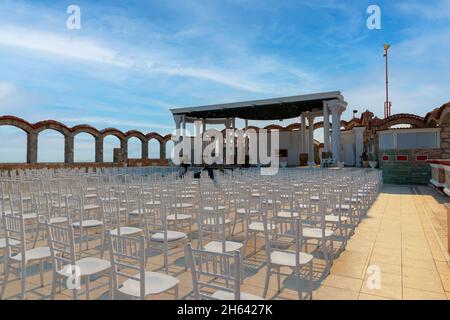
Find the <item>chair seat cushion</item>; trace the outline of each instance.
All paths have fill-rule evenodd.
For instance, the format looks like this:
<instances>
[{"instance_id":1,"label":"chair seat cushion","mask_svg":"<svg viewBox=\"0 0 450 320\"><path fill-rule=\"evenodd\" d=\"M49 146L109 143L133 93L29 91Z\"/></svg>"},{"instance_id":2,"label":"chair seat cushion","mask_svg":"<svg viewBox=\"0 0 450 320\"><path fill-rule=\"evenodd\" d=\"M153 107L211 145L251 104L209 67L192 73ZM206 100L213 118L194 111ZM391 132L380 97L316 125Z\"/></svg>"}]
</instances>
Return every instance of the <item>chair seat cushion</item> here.
<instances>
[{"instance_id":1,"label":"chair seat cushion","mask_svg":"<svg viewBox=\"0 0 450 320\"><path fill-rule=\"evenodd\" d=\"M240 208L235 211L239 214L245 214L246 212L246 208ZM251 209L248 211L252 214L260 213L259 212L259 210L255 209Z\"/></svg>"},{"instance_id":2,"label":"chair seat cushion","mask_svg":"<svg viewBox=\"0 0 450 320\"><path fill-rule=\"evenodd\" d=\"M166 219L170 221L184 220L188 220L192 218L192 216L191 215L183 214L169 214Z\"/></svg>"},{"instance_id":3,"label":"chair seat cushion","mask_svg":"<svg viewBox=\"0 0 450 320\"><path fill-rule=\"evenodd\" d=\"M175 287L179 284L179 280L172 276L160 273L152 272L145 272L145 296L153 294L159 294L171 289ZM140 281L133 279L129 279L124 281L122 287L119 288L118 291L130 296L140 297ZM136 274L135 277L140 279L140 274Z\"/></svg>"},{"instance_id":4,"label":"chair seat cushion","mask_svg":"<svg viewBox=\"0 0 450 320\"><path fill-rule=\"evenodd\" d=\"M344 222L348 220L348 217L344 216L341 216L339 219L339 216L335 215L326 215L325 217L325 221L328 222Z\"/></svg>"},{"instance_id":5,"label":"chair seat cushion","mask_svg":"<svg viewBox=\"0 0 450 320\"><path fill-rule=\"evenodd\" d=\"M50 224L58 224L67 222L67 217L52 217L54 218L50 218L49 221Z\"/></svg>"},{"instance_id":6,"label":"chair seat cushion","mask_svg":"<svg viewBox=\"0 0 450 320\"><path fill-rule=\"evenodd\" d=\"M132 235L137 234L143 231L143 230L139 228L126 226L127 227L120 227L120 235ZM118 230L117 228L110 231L111 235L118 235Z\"/></svg>"},{"instance_id":7,"label":"chair seat cushion","mask_svg":"<svg viewBox=\"0 0 450 320\"><path fill-rule=\"evenodd\" d=\"M299 215L299 213L297 212L281 211L279 212L278 212L277 216L283 218L297 218Z\"/></svg>"},{"instance_id":8,"label":"chair seat cushion","mask_svg":"<svg viewBox=\"0 0 450 320\"><path fill-rule=\"evenodd\" d=\"M330 237L332 234L333 236L333 231L328 229L325 229L324 233L322 228L303 228L303 237L309 238L313 238L318 239L323 238L325 235L325 238Z\"/></svg>"},{"instance_id":9,"label":"chair seat cushion","mask_svg":"<svg viewBox=\"0 0 450 320\"><path fill-rule=\"evenodd\" d=\"M211 298L221 300L234 300L234 293L232 292L228 292L220 290L218 290L211 295ZM266 300L261 297L243 292L241 292L240 295L240 300Z\"/></svg>"},{"instance_id":10,"label":"chair seat cushion","mask_svg":"<svg viewBox=\"0 0 450 320\"><path fill-rule=\"evenodd\" d=\"M111 263L107 260L94 257L87 257L76 261L76 264L80 269L81 276L87 276L99 273L107 270L111 268ZM73 269L71 271L70 266L71 265L67 265L57 272L66 277L72 276L74 274Z\"/></svg>"},{"instance_id":11,"label":"chair seat cushion","mask_svg":"<svg viewBox=\"0 0 450 320\"><path fill-rule=\"evenodd\" d=\"M189 203L176 203L178 204L174 204L170 207L175 208L189 208L193 207L193 204Z\"/></svg>"},{"instance_id":12,"label":"chair seat cushion","mask_svg":"<svg viewBox=\"0 0 450 320\"><path fill-rule=\"evenodd\" d=\"M0 249L6 248L6 239L4 238L0 238ZM19 241L12 239L10 239L9 242L11 245L16 245L20 243Z\"/></svg>"},{"instance_id":13,"label":"chair seat cushion","mask_svg":"<svg viewBox=\"0 0 450 320\"><path fill-rule=\"evenodd\" d=\"M25 252L25 260L28 261L38 260L47 259L51 257L50 247L36 247ZM21 261L22 257L22 256L21 252L16 255L10 258L17 261Z\"/></svg>"},{"instance_id":14,"label":"chair seat cushion","mask_svg":"<svg viewBox=\"0 0 450 320\"><path fill-rule=\"evenodd\" d=\"M167 231L167 241L176 241L184 239L187 237L185 233L176 231ZM161 242L165 241L164 240L164 233L160 232L161 233L155 233L151 238L152 241Z\"/></svg>"},{"instance_id":15,"label":"chair seat cushion","mask_svg":"<svg viewBox=\"0 0 450 320\"><path fill-rule=\"evenodd\" d=\"M262 222L253 222L249 224L248 228L253 231L265 232L264 231L264 226ZM267 223L267 229L269 230L273 230L275 229L275 225L270 223Z\"/></svg>"},{"instance_id":16,"label":"chair seat cushion","mask_svg":"<svg viewBox=\"0 0 450 320\"><path fill-rule=\"evenodd\" d=\"M220 253L224 252L223 251L222 242L220 241L212 241L210 242L204 246L204 250L211 252ZM238 250L242 248L244 244L240 243L231 241L226 241L225 244L225 252L233 252Z\"/></svg>"},{"instance_id":17,"label":"chair seat cushion","mask_svg":"<svg viewBox=\"0 0 450 320\"><path fill-rule=\"evenodd\" d=\"M292 252L273 251L271 254L270 259L271 257L271 263L283 266L295 267L296 265L295 259L296 253ZM299 254L299 265L304 265L310 262L313 258L314 257L310 254L301 252Z\"/></svg>"},{"instance_id":18,"label":"chair seat cushion","mask_svg":"<svg viewBox=\"0 0 450 320\"><path fill-rule=\"evenodd\" d=\"M94 220L95 219L91 220L83 220L82 224L83 228L88 228L97 227L103 225L103 222L98 220ZM71 224L73 228L80 228L80 222L76 222Z\"/></svg>"}]
</instances>

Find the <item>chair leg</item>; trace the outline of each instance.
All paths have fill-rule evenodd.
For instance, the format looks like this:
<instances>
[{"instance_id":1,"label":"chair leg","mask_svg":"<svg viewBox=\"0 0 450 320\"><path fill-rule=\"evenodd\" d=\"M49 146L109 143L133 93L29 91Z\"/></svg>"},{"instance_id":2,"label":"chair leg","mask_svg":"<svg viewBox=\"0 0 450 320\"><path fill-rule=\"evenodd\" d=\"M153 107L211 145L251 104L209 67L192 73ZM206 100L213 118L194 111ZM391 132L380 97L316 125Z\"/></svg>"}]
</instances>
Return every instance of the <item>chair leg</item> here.
<instances>
[{"instance_id":1,"label":"chair leg","mask_svg":"<svg viewBox=\"0 0 450 320\"><path fill-rule=\"evenodd\" d=\"M57 280L57 275L55 271L53 271L52 274L52 281L51 296L51 300L54 300L55 298L57 282L58 278Z\"/></svg>"},{"instance_id":2,"label":"chair leg","mask_svg":"<svg viewBox=\"0 0 450 320\"><path fill-rule=\"evenodd\" d=\"M297 291L298 296L298 300L302 300L301 282L300 275L300 270L296 268L298 270L295 270L296 277Z\"/></svg>"},{"instance_id":3,"label":"chair leg","mask_svg":"<svg viewBox=\"0 0 450 320\"><path fill-rule=\"evenodd\" d=\"M281 267L278 267L277 270L277 282L278 292L281 292Z\"/></svg>"},{"instance_id":4,"label":"chair leg","mask_svg":"<svg viewBox=\"0 0 450 320\"><path fill-rule=\"evenodd\" d=\"M312 259L309 263L309 292L310 298L312 301L313 285L312 287L313 271L313 261Z\"/></svg>"},{"instance_id":5,"label":"chair leg","mask_svg":"<svg viewBox=\"0 0 450 320\"><path fill-rule=\"evenodd\" d=\"M44 287L44 261L41 261L40 264L40 281L41 287Z\"/></svg>"},{"instance_id":6,"label":"chair leg","mask_svg":"<svg viewBox=\"0 0 450 320\"><path fill-rule=\"evenodd\" d=\"M26 289L27 271L26 264L20 263L22 264L21 269L21 300L25 300L26 293Z\"/></svg>"},{"instance_id":7,"label":"chair leg","mask_svg":"<svg viewBox=\"0 0 450 320\"><path fill-rule=\"evenodd\" d=\"M4 293L5 290L9 279L10 269L9 263L7 255L5 255L4 267L5 269L4 279L2 289L0 293L0 301L3 297Z\"/></svg>"},{"instance_id":8,"label":"chair leg","mask_svg":"<svg viewBox=\"0 0 450 320\"><path fill-rule=\"evenodd\" d=\"M267 267L265 279L265 283L263 293L263 297L264 299L267 295L269 284L271 273L271 268L269 264Z\"/></svg>"},{"instance_id":9,"label":"chair leg","mask_svg":"<svg viewBox=\"0 0 450 320\"><path fill-rule=\"evenodd\" d=\"M174 290L175 290L174 296L175 300L178 300L179 296L179 285L177 284Z\"/></svg>"},{"instance_id":10,"label":"chair leg","mask_svg":"<svg viewBox=\"0 0 450 320\"><path fill-rule=\"evenodd\" d=\"M86 299L89 300L90 300L89 287L90 277L88 276L86 276Z\"/></svg>"}]
</instances>

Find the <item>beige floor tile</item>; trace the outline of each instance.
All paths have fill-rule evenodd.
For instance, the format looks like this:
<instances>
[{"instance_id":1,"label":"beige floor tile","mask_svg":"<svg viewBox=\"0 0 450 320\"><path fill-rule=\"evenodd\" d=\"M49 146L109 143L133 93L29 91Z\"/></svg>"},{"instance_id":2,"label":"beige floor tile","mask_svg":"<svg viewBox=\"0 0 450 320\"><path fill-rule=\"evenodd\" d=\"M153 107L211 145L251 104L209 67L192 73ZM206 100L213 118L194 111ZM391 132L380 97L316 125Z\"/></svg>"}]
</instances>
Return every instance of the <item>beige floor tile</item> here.
<instances>
[{"instance_id":1,"label":"beige floor tile","mask_svg":"<svg viewBox=\"0 0 450 320\"><path fill-rule=\"evenodd\" d=\"M420 290L409 288L404 288L403 291L403 299L406 300L447 300L447 299L446 295L442 293L428 292L429 291Z\"/></svg>"},{"instance_id":2,"label":"beige floor tile","mask_svg":"<svg viewBox=\"0 0 450 320\"><path fill-rule=\"evenodd\" d=\"M360 293L358 299L359 300L389 300L391 299L387 298L379 296L373 295L362 293Z\"/></svg>"},{"instance_id":3,"label":"beige floor tile","mask_svg":"<svg viewBox=\"0 0 450 320\"><path fill-rule=\"evenodd\" d=\"M444 292L441 281L439 279L437 280L433 279L429 279L422 277L411 277L403 276L403 287L422 290L433 292L441 293L445 293Z\"/></svg>"},{"instance_id":4,"label":"beige floor tile","mask_svg":"<svg viewBox=\"0 0 450 320\"><path fill-rule=\"evenodd\" d=\"M397 285L398 286L392 285L382 284L380 288L378 289L370 289L366 287L368 286L363 286L361 292L364 293L378 296L391 299L396 299L401 300L402 298L402 287Z\"/></svg>"},{"instance_id":5,"label":"beige floor tile","mask_svg":"<svg viewBox=\"0 0 450 320\"><path fill-rule=\"evenodd\" d=\"M323 281L322 285L342 289L353 291L359 291L362 285L363 281L359 279L352 278L333 274L331 274Z\"/></svg>"},{"instance_id":6,"label":"beige floor tile","mask_svg":"<svg viewBox=\"0 0 450 320\"><path fill-rule=\"evenodd\" d=\"M358 298L358 292L356 291L352 291L330 287L323 285L321 287L313 293L313 299L316 300L357 300Z\"/></svg>"}]
</instances>

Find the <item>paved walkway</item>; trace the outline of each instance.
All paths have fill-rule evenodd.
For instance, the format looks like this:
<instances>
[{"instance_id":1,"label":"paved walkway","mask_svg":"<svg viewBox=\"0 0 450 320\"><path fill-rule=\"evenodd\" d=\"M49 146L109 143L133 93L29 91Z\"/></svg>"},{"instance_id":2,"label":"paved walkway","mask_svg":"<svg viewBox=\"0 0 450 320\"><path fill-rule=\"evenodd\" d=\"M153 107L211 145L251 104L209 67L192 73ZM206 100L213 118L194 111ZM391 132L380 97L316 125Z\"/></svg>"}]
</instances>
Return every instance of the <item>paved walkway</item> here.
<instances>
[{"instance_id":1,"label":"paved walkway","mask_svg":"<svg viewBox=\"0 0 450 320\"><path fill-rule=\"evenodd\" d=\"M368 214L368 218L363 221L358 227L355 234L348 243L346 249L336 261L329 276L323 281L322 285L315 293L315 299L450 299L450 268L445 239L446 235L446 212L443 204L447 199L438 195L435 191L428 187L415 187L386 185ZM380 286L376 286L377 274L378 269L381 277Z\"/></svg>"}]
</instances>

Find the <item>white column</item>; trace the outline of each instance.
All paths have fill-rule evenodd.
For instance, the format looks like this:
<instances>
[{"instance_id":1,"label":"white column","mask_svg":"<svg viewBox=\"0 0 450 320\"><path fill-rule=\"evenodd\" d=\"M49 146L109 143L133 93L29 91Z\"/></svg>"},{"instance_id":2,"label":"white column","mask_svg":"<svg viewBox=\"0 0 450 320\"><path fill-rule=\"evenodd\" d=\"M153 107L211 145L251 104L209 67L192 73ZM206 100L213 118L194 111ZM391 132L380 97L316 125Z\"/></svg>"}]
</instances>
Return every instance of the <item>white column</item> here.
<instances>
[{"instance_id":1,"label":"white column","mask_svg":"<svg viewBox=\"0 0 450 320\"><path fill-rule=\"evenodd\" d=\"M203 135L206 131L206 119L202 119L202 133Z\"/></svg>"},{"instance_id":2,"label":"white column","mask_svg":"<svg viewBox=\"0 0 450 320\"><path fill-rule=\"evenodd\" d=\"M181 134L183 138L183 140L186 134L186 122L185 115L182 115L182 121L181 119L182 123L181 121L182 132Z\"/></svg>"},{"instance_id":3,"label":"white column","mask_svg":"<svg viewBox=\"0 0 450 320\"><path fill-rule=\"evenodd\" d=\"M247 156L249 154L249 150L248 139L247 135L243 136L245 137L245 155ZM245 119L245 134L247 134L248 126L248 119Z\"/></svg>"},{"instance_id":4,"label":"white column","mask_svg":"<svg viewBox=\"0 0 450 320\"><path fill-rule=\"evenodd\" d=\"M333 100L328 102L328 106L332 114L332 146L333 158L336 163L341 161L340 152L340 135L341 137L340 125L341 115L343 111L345 111L347 104L345 101L339 100Z\"/></svg>"},{"instance_id":5,"label":"white column","mask_svg":"<svg viewBox=\"0 0 450 320\"><path fill-rule=\"evenodd\" d=\"M362 167L361 157L364 150L364 133L366 128L364 127L354 127L353 130L354 135L355 147L356 167Z\"/></svg>"},{"instance_id":6,"label":"white column","mask_svg":"<svg viewBox=\"0 0 450 320\"><path fill-rule=\"evenodd\" d=\"M330 150L330 139L329 135L330 127L329 118L329 114L328 105L326 101L324 101L323 104L323 112L324 124L323 128L324 132L324 147L323 151L325 152L329 152Z\"/></svg>"},{"instance_id":7,"label":"white column","mask_svg":"<svg viewBox=\"0 0 450 320\"><path fill-rule=\"evenodd\" d=\"M301 119L301 153L305 153L307 149L306 148L306 118L304 114L302 112Z\"/></svg>"},{"instance_id":8,"label":"white column","mask_svg":"<svg viewBox=\"0 0 450 320\"><path fill-rule=\"evenodd\" d=\"M309 142L308 145L308 164L311 165L315 165L314 156L314 115L310 114L309 113L307 117L308 119L308 126L309 130L308 137Z\"/></svg>"}]
</instances>

